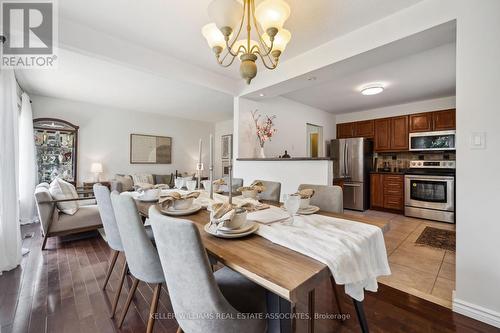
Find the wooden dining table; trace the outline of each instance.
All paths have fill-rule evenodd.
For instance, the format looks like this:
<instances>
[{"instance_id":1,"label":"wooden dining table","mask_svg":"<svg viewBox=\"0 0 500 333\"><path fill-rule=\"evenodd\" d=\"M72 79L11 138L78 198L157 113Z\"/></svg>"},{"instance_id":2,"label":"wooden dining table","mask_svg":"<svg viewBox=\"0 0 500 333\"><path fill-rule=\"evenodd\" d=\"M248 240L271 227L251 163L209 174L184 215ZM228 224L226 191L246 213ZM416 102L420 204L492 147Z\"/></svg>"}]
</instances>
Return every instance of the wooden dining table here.
<instances>
[{"instance_id":1,"label":"wooden dining table","mask_svg":"<svg viewBox=\"0 0 500 333\"><path fill-rule=\"evenodd\" d=\"M291 320L288 328L288 324L283 324L278 332L304 332L313 333L315 329L314 313L315 297L316 288L327 280L332 278L331 272L327 265L300 253L282 246L275 244L268 240L255 234L238 239L224 239L213 236L204 231L204 227L210 220L210 214L205 208L196 213L180 218L192 221L199 229L203 243L208 253L214 257L222 264L241 274L264 288L272 294L277 296L282 300L289 301L291 313L305 308L308 315L305 319L296 317ZM389 228L388 222L369 220L363 217L319 211L318 214L374 225L385 231ZM364 314L362 302L353 300L362 331L368 333L368 326ZM150 206L156 204L136 200L139 213L147 219Z\"/></svg>"}]
</instances>

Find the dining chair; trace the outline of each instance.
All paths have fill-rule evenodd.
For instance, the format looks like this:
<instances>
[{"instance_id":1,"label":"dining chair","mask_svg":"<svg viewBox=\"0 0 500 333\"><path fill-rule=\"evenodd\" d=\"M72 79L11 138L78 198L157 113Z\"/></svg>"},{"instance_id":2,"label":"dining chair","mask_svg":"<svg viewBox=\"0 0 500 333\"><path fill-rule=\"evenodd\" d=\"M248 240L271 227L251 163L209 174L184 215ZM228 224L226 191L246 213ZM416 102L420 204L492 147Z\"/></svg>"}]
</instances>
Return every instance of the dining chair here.
<instances>
[{"instance_id":1,"label":"dining chair","mask_svg":"<svg viewBox=\"0 0 500 333\"><path fill-rule=\"evenodd\" d=\"M280 201L281 189L281 183L279 182L260 180L256 180L252 183L259 182L260 182L264 185L265 189L265 190L259 194L259 199L269 201L278 202Z\"/></svg>"},{"instance_id":2,"label":"dining chair","mask_svg":"<svg viewBox=\"0 0 500 333\"><path fill-rule=\"evenodd\" d=\"M113 192L111 195L111 200L119 232L122 242L129 270L133 281L120 318L118 322L118 327L121 328L137 288L140 281L151 284L155 284L155 287L150 308L150 313L147 326L147 333L152 332L155 320L153 315L157 310L158 303L162 285L165 281L158 253L146 231L133 198L127 195L123 195Z\"/></svg>"},{"instance_id":3,"label":"dining chair","mask_svg":"<svg viewBox=\"0 0 500 333\"><path fill-rule=\"evenodd\" d=\"M95 184L93 187L94 195L96 199L104 230L103 237L112 250L111 261L102 287L103 291L105 289L120 253L124 252L123 245L120 236L110 196L110 191L107 187L100 184ZM121 272L118 288L113 301L111 313L111 318L114 317L121 292L128 268L126 259Z\"/></svg>"},{"instance_id":4,"label":"dining chair","mask_svg":"<svg viewBox=\"0 0 500 333\"><path fill-rule=\"evenodd\" d=\"M319 207L322 211L343 214L343 194L341 186L316 185L308 184L299 184L298 191L305 189L313 189L315 192L313 196L310 201L310 204ZM330 279L331 284L334 295L336 305L338 309L339 313L343 313L337 288L337 285L332 275Z\"/></svg>"},{"instance_id":5,"label":"dining chair","mask_svg":"<svg viewBox=\"0 0 500 333\"><path fill-rule=\"evenodd\" d=\"M241 320L244 314L266 313L266 293L264 289L239 274L225 267L213 273L210 268L207 253L204 247L197 227L191 221L164 216L160 213L156 207L152 206L149 211L149 215L155 237L162 267L164 271L170 297L176 318L180 326L177 332L196 333L219 332L261 333L266 332L267 322L263 319L256 319L255 316Z\"/></svg>"},{"instance_id":6,"label":"dining chair","mask_svg":"<svg viewBox=\"0 0 500 333\"><path fill-rule=\"evenodd\" d=\"M243 186L243 179L241 178L233 178L232 181L232 192L236 192L237 189ZM223 185L219 188L221 189L225 192L229 192L229 177L224 177L225 185Z\"/></svg>"},{"instance_id":7,"label":"dining chair","mask_svg":"<svg viewBox=\"0 0 500 333\"><path fill-rule=\"evenodd\" d=\"M343 194L341 186L316 185L306 184L300 184L298 188L299 191L305 189L312 189L316 192L311 199L309 204L319 207L322 211L343 214Z\"/></svg>"}]
</instances>

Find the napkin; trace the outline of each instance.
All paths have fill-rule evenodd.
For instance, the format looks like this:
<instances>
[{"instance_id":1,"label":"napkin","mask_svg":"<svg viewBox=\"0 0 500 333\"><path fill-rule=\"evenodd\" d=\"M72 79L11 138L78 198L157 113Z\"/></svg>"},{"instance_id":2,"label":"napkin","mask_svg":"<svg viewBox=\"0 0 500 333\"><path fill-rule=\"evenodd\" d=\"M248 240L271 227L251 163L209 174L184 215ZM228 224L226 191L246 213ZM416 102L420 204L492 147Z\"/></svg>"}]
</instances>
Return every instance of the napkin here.
<instances>
[{"instance_id":1,"label":"napkin","mask_svg":"<svg viewBox=\"0 0 500 333\"><path fill-rule=\"evenodd\" d=\"M199 198L197 197L201 194L198 192L191 192L184 195L181 194L177 192L170 192L163 198L159 201L159 204L162 210L167 209L177 200L184 200L193 198L194 199Z\"/></svg>"},{"instance_id":2,"label":"napkin","mask_svg":"<svg viewBox=\"0 0 500 333\"><path fill-rule=\"evenodd\" d=\"M301 199L308 199L312 198L315 193L316 192L312 189L303 189L299 191L296 194L300 195Z\"/></svg>"},{"instance_id":3,"label":"napkin","mask_svg":"<svg viewBox=\"0 0 500 333\"><path fill-rule=\"evenodd\" d=\"M250 186L242 187L238 188L237 190L238 192L249 191L255 191L259 193L265 191L265 187L263 183L259 181L254 181Z\"/></svg>"}]
</instances>

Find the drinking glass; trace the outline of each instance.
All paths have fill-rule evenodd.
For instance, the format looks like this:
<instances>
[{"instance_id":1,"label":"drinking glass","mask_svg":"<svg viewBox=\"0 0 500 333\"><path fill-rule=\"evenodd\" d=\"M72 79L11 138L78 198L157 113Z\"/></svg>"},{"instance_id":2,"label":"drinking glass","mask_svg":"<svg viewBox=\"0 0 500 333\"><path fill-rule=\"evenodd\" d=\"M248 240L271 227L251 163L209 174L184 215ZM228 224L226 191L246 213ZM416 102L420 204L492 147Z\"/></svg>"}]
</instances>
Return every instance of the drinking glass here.
<instances>
[{"instance_id":1,"label":"drinking glass","mask_svg":"<svg viewBox=\"0 0 500 333\"><path fill-rule=\"evenodd\" d=\"M179 177L177 178L176 178L174 182L177 189L181 189L184 185L184 179Z\"/></svg>"},{"instance_id":2,"label":"drinking glass","mask_svg":"<svg viewBox=\"0 0 500 333\"><path fill-rule=\"evenodd\" d=\"M294 216L298 211L300 207L300 201L301 199L299 195L295 194L289 194L284 196L284 206L287 212L290 214L291 222L290 224L293 224L294 220Z\"/></svg>"},{"instance_id":3,"label":"drinking glass","mask_svg":"<svg viewBox=\"0 0 500 333\"><path fill-rule=\"evenodd\" d=\"M197 181L195 180L187 180L186 182L186 186L189 192L190 191L194 191L196 189Z\"/></svg>"}]
</instances>

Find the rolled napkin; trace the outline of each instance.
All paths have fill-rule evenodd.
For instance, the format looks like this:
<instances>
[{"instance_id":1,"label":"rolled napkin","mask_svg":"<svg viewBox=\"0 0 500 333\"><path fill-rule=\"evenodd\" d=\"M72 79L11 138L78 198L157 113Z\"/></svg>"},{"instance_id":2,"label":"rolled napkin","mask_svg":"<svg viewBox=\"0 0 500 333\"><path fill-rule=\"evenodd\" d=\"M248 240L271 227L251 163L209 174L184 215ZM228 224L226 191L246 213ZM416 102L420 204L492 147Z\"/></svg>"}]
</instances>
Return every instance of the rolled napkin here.
<instances>
[{"instance_id":1,"label":"rolled napkin","mask_svg":"<svg viewBox=\"0 0 500 333\"><path fill-rule=\"evenodd\" d=\"M296 194L300 195L301 199L309 199L313 197L315 193L316 192L312 189L303 189L299 191Z\"/></svg>"},{"instance_id":2,"label":"rolled napkin","mask_svg":"<svg viewBox=\"0 0 500 333\"><path fill-rule=\"evenodd\" d=\"M255 191L258 193L265 191L265 187L263 183L259 181L254 181L250 186L246 186L238 188L237 190L238 192L251 191Z\"/></svg>"},{"instance_id":3,"label":"rolled napkin","mask_svg":"<svg viewBox=\"0 0 500 333\"><path fill-rule=\"evenodd\" d=\"M181 200L196 199L201 194L198 192L191 192L184 195L181 194L177 192L170 192L164 197L159 201L159 206L160 206L162 210L168 209L176 200Z\"/></svg>"},{"instance_id":4,"label":"rolled napkin","mask_svg":"<svg viewBox=\"0 0 500 333\"><path fill-rule=\"evenodd\" d=\"M211 206L211 222L216 224L229 220L231 220L234 216L236 212L236 208L235 205L227 203L216 203Z\"/></svg>"},{"instance_id":5,"label":"rolled napkin","mask_svg":"<svg viewBox=\"0 0 500 333\"><path fill-rule=\"evenodd\" d=\"M225 180L221 178L219 179L217 179L213 181L213 184L216 185L226 185Z\"/></svg>"}]
</instances>

